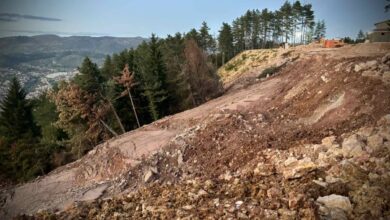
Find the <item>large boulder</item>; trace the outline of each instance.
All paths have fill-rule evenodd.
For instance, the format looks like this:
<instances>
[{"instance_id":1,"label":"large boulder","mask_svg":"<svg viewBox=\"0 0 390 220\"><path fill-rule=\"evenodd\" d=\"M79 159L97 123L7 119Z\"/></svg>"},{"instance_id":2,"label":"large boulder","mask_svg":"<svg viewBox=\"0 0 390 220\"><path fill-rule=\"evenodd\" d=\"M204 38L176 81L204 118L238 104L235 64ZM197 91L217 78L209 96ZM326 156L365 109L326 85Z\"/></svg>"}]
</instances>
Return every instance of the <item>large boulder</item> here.
<instances>
[{"instance_id":1,"label":"large boulder","mask_svg":"<svg viewBox=\"0 0 390 220\"><path fill-rule=\"evenodd\" d=\"M348 197L343 196L334 194L331 195L317 198L317 202L329 209L340 209L346 212L347 213L351 213L352 211L352 206L350 201Z\"/></svg>"}]
</instances>

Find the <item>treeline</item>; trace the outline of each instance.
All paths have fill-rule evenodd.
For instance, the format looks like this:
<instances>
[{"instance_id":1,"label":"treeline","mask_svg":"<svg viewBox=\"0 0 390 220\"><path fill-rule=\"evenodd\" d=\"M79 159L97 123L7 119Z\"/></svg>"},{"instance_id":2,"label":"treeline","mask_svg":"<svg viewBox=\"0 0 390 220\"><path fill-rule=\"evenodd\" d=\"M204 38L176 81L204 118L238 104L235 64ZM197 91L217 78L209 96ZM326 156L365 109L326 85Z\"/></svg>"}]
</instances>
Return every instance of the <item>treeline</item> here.
<instances>
[{"instance_id":1,"label":"treeline","mask_svg":"<svg viewBox=\"0 0 390 220\"><path fill-rule=\"evenodd\" d=\"M324 21L318 21L316 26L314 19L314 12L311 4L303 4L299 1L295 1L292 5L288 0L278 10L272 12L267 9L259 10L249 10L242 16L234 20L231 25L224 22L219 32L218 41L220 56L220 60L222 60L222 64L236 54L244 50L250 49L269 48L277 46L284 41L294 45L310 43L314 37L319 38L325 36L326 27Z\"/></svg>"},{"instance_id":2,"label":"treeline","mask_svg":"<svg viewBox=\"0 0 390 220\"><path fill-rule=\"evenodd\" d=\"M293 4L286 1L280 9L273 12L266 9L249 11L233 21L232 26L224 22L217 37L212 36L206 22L203 22L199 29L191 29L188 33L170 35L162 39L152 35L150 39L134 49L125 50L107 57L100 68L86 57L79 68L79 74L68 82L61 82L51 90L32 100L26 100L26 94L16 78L12 81L6 97L0 104L0 180L24 181L46 173L56 167L63 165L79 158L98 144L108 139L159 119L165 116L198 106L205 102L222 94L223 88L215 69L236 54L246 49L269 48L284 42L299 44L310 42L315 33L321 36L325 34L325 22L314 23L314 13L310 4L301 5L298 0Z\"/></svg>"}]
</instances>

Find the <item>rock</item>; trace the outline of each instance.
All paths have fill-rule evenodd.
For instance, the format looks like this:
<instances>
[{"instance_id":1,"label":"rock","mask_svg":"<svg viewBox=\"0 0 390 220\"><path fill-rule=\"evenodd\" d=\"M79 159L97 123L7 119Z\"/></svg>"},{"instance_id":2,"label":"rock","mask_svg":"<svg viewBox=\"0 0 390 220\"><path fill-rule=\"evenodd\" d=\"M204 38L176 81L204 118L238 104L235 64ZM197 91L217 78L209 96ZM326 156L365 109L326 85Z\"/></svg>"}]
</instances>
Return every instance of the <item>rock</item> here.
<instances>
[{"instance_id":1,"label":"rock","mask_svg":"<svg viewBox=\"0 0 390 220\"><path fill-rule=\"evenodd\" d=\"M289 194L288 205L290 209L294 209L294 210L299 208L301 204L304 197L304 195L302 194L295 194L294 192L290 192Z\"/></svg>"},{"instance_id":2,"label":"rock","mask_svg":"<svg viewBox=\"0 0 390 220\"><path fill-rule=\"evenodd\" d=\"M151 167L145 172L144 177L144 181L145 183L149 182L153 179L154 175L158 173L157 168L153 167Z\"/></svg>"},{"instance_id":3,"label":"rock","mask_svg":"<svg viewBox=\"0 0 390 220\"><path fill-rule=\"evenodd\" d=\"M283 208L285 209L279 209L278 212L280 216L280 219L283 220L287 220L296 219L297 212L292 210L287 209Z\"/></svg>"},{"instance_id":4,"label":"rock","mask_svg":"<svg viewBox=\"0 0 390 220\"><path fill-rule=\"evenodd\" d=\"M354 134L344 139L342 144L342 148L344 157L355 157L360 156L365 153L364 152L363 150L364 144L359 136L355 134Z\"/></svg>"},{"instance_id":5,"label":"rock","mask_svg":"<svg viewBox=\"0 0 390 220\"><path fill-rule=\"evenodd\" d=\"M278 218L278 212L274 210L268 209L264 209L264 213L263 211L265 219L270 220L277 220Z\"/></svg>"},{"instance_id":6,"label":"rock","mask_svg":"<svg viewBox=\"0 0 390 220\"><path fill-rule=\"evenodd\" d=\"M376 69L378 66L378 61L376 60L371 60L373 61L369 61L365 63L365 68L368 69Z\"/></svg>"},{"instance_id":7,"label":"rock","mask_svg":"<svg viewBox=\"0 0 390 220\"><path fill-rule=\"evenodd\" d=\"M387 53L383 58L382 56L381 63L384 64L388 64L390 61L390 53Z\"/></svg>"},{"instance_id":8,"label":"rock","mask_svg":"<svg viewBox=\"0 0 390 220\"><path fill-rule=\"evenodd\" d=\"M352 206L348 197L346 197L339 195L333 194L331 195L317 198L317 202L323 205L331 210L335 208L341 209L346 212L348 213L352 212Z\"/></svg>"},{"instance_id":9,"label":"rock","mask_svg":"<svg viewBox=\"0 0 390 220\"><path fill-rule=\"evenodd\" d=\"M359 129L357 133L360 136L366 138L372 135L374 130L373 127L363 127Z\"/></svg>"},{"instance_id":10,"label":"rock","mask_svg":"<svg viewBox=\"0 0 390 220\"><path fill-rule=\"evenodd\" d=\"M178 157L177 162L180 167L183 163L183 155L181 151L179 149L178 153Z\"/></svg>"},{"instance_id":11,"label":"rock","mask_svg":"<svg viewBox=\"0 0 390 220\"><path fill-rule=\"evenodd\" d=\"M372 70L367 70L363 72L362 75L362 76L367 77L379 78L381 77L380 73Z\"/></svg>"},{"instance_id":12,"label":"rock","mask_svg":"<svg viewBox=\"0 0 390 220\"><path fill-rule=\"evenodd\" d=\"M245 214L241 212L238 212L237 214L237 218L240 219L249 219L249 217Z\"/></svg>"},{"instance_id":13,"label":"rock","mask_svg":"<svg viewBox=\"0 0 390 220\"><path fill-rule=\"evenodd\" d=\"M380 150L383 146L384 141L382 136L375 134L376 135L369 136L367 139L367 148L370 153L374 153Z\"/></svg>"},{"instance_id":14,"label":"rock","mask_svg":"<svg viewBox=\"0 0 390 220\"><path fill-rule=\"evenodd\" d=\"M269 164L259 163L255 169L254 170L254 174L258 176L269 176L273 175L275 171L274 170L274 166L271 164Z\"/></svg>"},{"instance_id":15,"label":"rock","mask_svg":"<svg viewBox=\"0 0 390 220\"><path fill-rule=\"evenodd\" d=\"M181 208L183 209L189 211L193 209L194 207L191 205L186 205Z\"/></svg>"},{"instance_id":16,"label":"rock","mask_svg":"<svg viewBox=\"0 0 390 220\"><path fill-rule=\"evenodd\" d=\"M278 188L274 187L271 188L267 190L267 195L269 199L270 197L270 199L279 197L282 193Z\"/></svg>"},{"instance_id":17,"label":"rock","mask_svg":"<svg viewBox=\"0 0 390 220\"><path fill-rule=\"evenodd\" d=\"M285 159L284 165L287 166L288 166L293 163L297 161L298 160L294 157L289 157L286 161Z\"/></svg>"},{"instance_id":18,"label":"rock","mask_svg":"<svg viewBox=\"0 0 390 220\"><path fill-rule=\"evenodd\" d=\"M384 116L378 121L378 125L390 125L390 114L388 114Z\"/></svg>"},{"instance_id":19,"label":"rock","mask_svg":"<svg viewBox=\"0 0 390 220\"><path fill-rule=\"evenodd\" d=\"M382 75L382 80L387 83L389 83L390 81L390 71L385 71Z\"/></svg>"},{"instance_id":20,"label":"rock","mask_svg":"<svg viewBox=\"0 0 390 220\"><path fill-rule=\"evenodd\" d=\"M305 159L294 161L296 162L289 163L289 164L283 171L283 175L285 179L294 179L299 178L307 174L308 173L317 169L317 165L316 164L312 162L310 158L305 158Z\"/></svg>"},{"instance_id":21,"label":"rock","mask_svg":"<svg viewBox=\"0 0 390 220\"><path fill-rule=\"evenodd\" d=\"M331 80L325 77L327 76L322 75L321 78L322 81L326 83L327 83Z\"/></svg>"},{"instance_id":22,"label":"rock","mask_svg":"<svg viewBox=\"0 0 390 220\"><path fill-rule=\"evenodd\" d=\"M330 148L333 144L337 144L336 141L336 137L334 136L328 136L330 137L323 138L322 141L322 145L323 145L328 148Z\"/></svg>"},{"instance_id":23,"label":"rock","mask_svg":"<svg viewBox=\"0 0 390 220\"><path fill-rule=\"evenodd\" d=\"M243 203L243 201L237 201L235 202L236 208L239 208Z\"/></svg>"},{"instance_id":24,"label":"rock","mask_svg":"<svg viewBox=\"0 0 390 220\"><path fill-rule=\"evenodd\" d=\"M348 220L347 214L341 209L336 208L332 209L329 209L323 206L320 206L319 209L319 213L321 216L320 220L321 219L334 220Z\"/></svg>"},{"instance_id":25,"label":"rock","mask_svg":"<svg viewBox=\"0 0 390 220\"><path fill-rule=\"evenodd\" d=\"M365 68L364 65L364 63L359 63L361 64L356 64L354 68L354 70L355 72L359 72Z\"/></svg>"},{"instance_id":26,"label":"rock","mask_svg":"<svg viewBox=\"0 0 390 220\"><path fill-rule=\"evenodd\" d=\"M318 180L313 180L314 183L325 188L326 186L327 188L328 183Z\"/></svg>"},{"instance_id":27,"label":"rock","mask_svg":"<svg viewBox=\"0 0 390 220\"><path fill-rule=\"evenodd\" d=\"M341 182L341 180L342 179L331 176L326 176L325 179L326 183L330 183L330 184L338 182Z\"/></svg>"},{"instance_id":28,"label":"rock","mask_svg":"<svg viewBox=\"0 0 390 220\"><path fill-rule=\"evenodd\" d=\"M378 134L380 135L389 142L390 140L390 126L388 127L381 127L379 130Z\"/></svg>"},{"instance_id":29,"label":"rock","mask_svg":"<svg viewBox=\"0 0 390 220\"><path fill-rule=\"evenodd\" d=\"M209 194L205 191L206 190L200 189L197 194L199 197L205 196Z\"/></svg>"},{"instance_id":30,"label":"rock","mask_svg":"<svg viewBox=\"0 0 390 220\"><path fill-rule=\"evenodd\" d=\"M101 185L84 193L82 197L79 201L89 201L97 199L103 194L108 187L108 185Z\"/></svg>"}]
</instances>

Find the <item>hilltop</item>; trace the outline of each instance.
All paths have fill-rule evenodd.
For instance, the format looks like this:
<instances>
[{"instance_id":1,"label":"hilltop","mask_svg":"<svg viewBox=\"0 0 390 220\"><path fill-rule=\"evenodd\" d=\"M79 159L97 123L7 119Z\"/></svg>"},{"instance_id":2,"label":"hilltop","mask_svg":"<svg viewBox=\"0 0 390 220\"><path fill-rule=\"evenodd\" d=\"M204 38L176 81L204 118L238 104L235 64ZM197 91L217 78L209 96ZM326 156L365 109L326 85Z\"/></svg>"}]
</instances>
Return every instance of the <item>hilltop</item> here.
<instances>
[{"instance_id":1,"label":"hilltop","mask_svg":"<svg viewBox=\"0 0 390 220\"><path fill-rule=\"evenodd\" d=\"M289 49L261 50L244 51L219 69L219 74L224 82L225 94L196 108L164 118L101 144L79 160L55 170L31 182L1 191L1 215L5 218L24 213L34 214L39 220L49 216L60 219L145 218L155 219L168 218L211 219L228 218L241 219L258 217L266 219L316 219L373 219L389 217L389 195L390 105L390 43L362 44L335 49L323 49L312 45Z\"/></svg>"}]
</instances>

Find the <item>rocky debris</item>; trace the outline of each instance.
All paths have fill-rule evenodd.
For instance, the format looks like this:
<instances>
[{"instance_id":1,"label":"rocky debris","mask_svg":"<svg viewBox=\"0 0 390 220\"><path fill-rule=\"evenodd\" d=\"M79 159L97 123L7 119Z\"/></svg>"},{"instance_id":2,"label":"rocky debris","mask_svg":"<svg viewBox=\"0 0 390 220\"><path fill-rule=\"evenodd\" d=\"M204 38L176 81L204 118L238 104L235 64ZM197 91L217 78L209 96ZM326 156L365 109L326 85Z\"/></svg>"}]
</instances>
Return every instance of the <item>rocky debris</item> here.
<instances>
[{"instance_id":1,"label":"rocky debris","mask_svg":"<svg viewBox=\"0 0 390 220\"><path fill-rule=\"evenodd\" d=\"M390 83L390 62L388 57L390 56L389 54L388 54L383 57L379 63L377 60L366 61L368 62L359 63L354 66L354 71L361 74L361 75L365 77L369 77L379 79L386 83Z\"/></svg>"},{"instance_id":2,"label":"rocky debris","mask_svg":"<svg viewBox=\"0 0 390 220\"><path fill-rule=\"evenodd\" d=\"M308 173L313 171L317 169L317 165L316 164L312 162L310 158L305 158L300 160L299 160L289 163L288 164L283 171L283 177L286 179L294 179L299 178L307 174Z\"/></svg>"},{"instance_id":3,"label":"rocky debris","mask_svg":"<svg viewBox=\"0 0 390 220\"><path fill-rule=\"evenodd\" d=\"M274 165L270 164L259 163L258 165L257 163L257 167L254 170L254 175L263 176L269 176L274 174L275 173L275 169Z\"/></svg>"},{"instance_id":4,"label":"rocky debris","mask_svg":"<svg viewBox=\"0 0 390 220\"><path fill-rule=\"evenodd\" d=\"M333 74L334 65L322 57L318 56L322 63L311 70L317 75L313 77L306 73L311 67L310 63L315 59L306 58L304 65L296 66L288 70L300 72L303 67L307 71L298 77L300 82L307 77L314 81L306 83L303 89L292 98L293 102L284 101L284 97L288 91L296 85L295 75L287 80L290 84L285 84L278 78L290 74L282 69L279 75L262 82L270 86L282 84L271 96L253 86L252 94L261 94L260 98L239 102L242 96L236 96L230 101L235 104L233 109L206 116L200 124L195 120L188 122L193 127L183 134L177 135L169 145L151 157L143 159L138 166L132 169L128 177L125 191L114 197L101 198L93 201L78 203L64 211L55 213L43 212L34 215L38 219L237 219L338 219L390 219L389 203L390 199L388 186L390 182L389 143L386 132L390 127L390 116L375 121L389 111L388 86L377 80L361 80L357 74L347 74L344 69L353 67L358 62L374 58L343 59L344 63L337 74ZM299 123L300 118L308 116L318 107L318 103L345 90L345 101L342 106L326 113L315 123L308 125ZM372 146L376 141L375 135L382 136L382 146L374 152ZM323 84L319 78L323 74L332 81ZM380 71L384 64L380 63L373 71ZM222 101L218 99L209 102L217 106L215 102ZM356 142L360 146L356 152ZM150 168L156 168L155 172Z\"/></svg>"}]
</instances>

